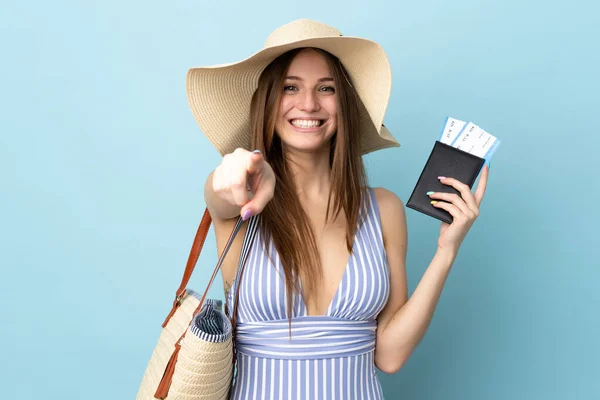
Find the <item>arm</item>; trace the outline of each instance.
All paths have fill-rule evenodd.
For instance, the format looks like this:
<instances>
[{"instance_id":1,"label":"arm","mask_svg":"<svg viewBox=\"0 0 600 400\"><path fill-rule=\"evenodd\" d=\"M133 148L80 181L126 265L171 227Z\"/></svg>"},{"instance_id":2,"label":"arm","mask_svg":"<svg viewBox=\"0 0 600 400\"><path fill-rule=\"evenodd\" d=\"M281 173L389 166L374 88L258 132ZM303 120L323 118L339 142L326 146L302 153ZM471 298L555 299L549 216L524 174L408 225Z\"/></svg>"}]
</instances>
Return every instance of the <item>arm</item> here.
<instances>
[{"instance_id":1,"label":"arm","mask_svg":"<svg viewBox=\"0 0 600 400\"><path fill-rule=\"evenodd\" d=\"M427 270L412 296L408 300L408 293L406 273L407 230L404 207L401 201L394 193L378 188L375 192L380 211L384 241L390 273L390 296L387 304L378 317L378 322L375 363L380 370L387 373L395 373L403 366L423 337L431 321L451 264L451 260L440 255L436 256Z\"/></svg>"},{"instance_id":2,"label":"arm","mask_svg":"<svg viewBox=\"0 0 600 400\"><path fill-rule=\"evenodd\" d=\"M212 171L205 182L204 191L204 196L206 204L213 219L217 223L221 221L233 219L240 214L241 206L234 204L232 204L218 195L215 191L213 185L213 178L216 171Z\"/></svg>"},{"instance_id":3,"label":"arm","mask_svg":"<svg viewBox=\"0 0 600 400\"><path fill-rule=\"evenodd\" d=\"M272 170L260 152L251 152L242 149L238 149L233 152L224 156L221 163L208 177L204 186L204 194L206 205L213 221L218 253L222 253L239 216L247 217L261 212L273 195L275 180ZM226 299L237 270L237 265L245 233L246 226L244 225L236 237L224 260L221 268Z\"/></svg>"},{"instance_id":4,"label":"arm","mask_svg":"<svg viewBox=\"0 0 600 400\"><path fill-rule=\"evenodd\" d=\"M380 370L387 373L395 373L403 366L424 336L430 324L453 260L454 255L438 251L409 300L405 266L407 242L407 233L405 216L403 204L393 193L381 190L377 198L380 205L382 225L389 268L391 284L390 297L386 306L379 315L376 347L375 362Z\"/></svg>"},{"instance_id":5,"label":"arm","mask_svg":"<svg viewBox=\"0 0 600 400\"><path fill-rule=\"evenodd\" d=\"M259 151L250 152L243 149L237 149L232 153L225 155L219 166L210 174L205 183L204 190L205 201L212 217L216 223L233 219L241 215L246 219L261 212L273 196L275 184L275 177L271 168Z\"/></svg>"},{"instance_id":6,"label":"arm","mask_svg":"<svg viewBox=\"0 0 600 400\"><path fill-rule=\"evenodd\" d=\"M487 166L483 171L476 193L473 195L469 187L451 178L442 179L442 183L450 185L459 190L461 195L437 193L430 197L438 201L435 205L451 213L454 219L452 224L442 223L436 253L411 297L408 299L405 267L407 243L407 231L404 207L399 198L389 191L382 189L376 189L376 197L379 205L385 246L389 264L391 284L390 297L386 306L379 315L375 360L377 367L385 373L395 373L403 366L424 336L430 324L444 286L462 241L479 214L479 206L483 198L487 182L488 171Z\"/></svg>"}]
</instances>

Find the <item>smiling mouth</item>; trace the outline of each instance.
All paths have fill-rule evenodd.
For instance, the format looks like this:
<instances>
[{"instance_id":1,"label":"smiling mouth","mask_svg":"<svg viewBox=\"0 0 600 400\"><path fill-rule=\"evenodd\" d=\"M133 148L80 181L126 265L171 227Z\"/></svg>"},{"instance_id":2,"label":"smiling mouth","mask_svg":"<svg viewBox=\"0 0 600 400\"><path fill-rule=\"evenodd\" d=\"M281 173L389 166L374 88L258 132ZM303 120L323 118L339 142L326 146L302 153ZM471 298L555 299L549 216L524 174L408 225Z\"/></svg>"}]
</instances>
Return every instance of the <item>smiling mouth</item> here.
<instances>
[{"instance_id":1,"label":"smiling mouth","mask_svg":"<svg viewBox=\"0 0 600 400\"><path fill-rule=\"evenodd\" d=\"M300 128L307 129L316 128L321 126L324 124L325 120L312 119L308 120L302 119L293 119L289 121L293 126Z\"/></svg>"}]
</instances>

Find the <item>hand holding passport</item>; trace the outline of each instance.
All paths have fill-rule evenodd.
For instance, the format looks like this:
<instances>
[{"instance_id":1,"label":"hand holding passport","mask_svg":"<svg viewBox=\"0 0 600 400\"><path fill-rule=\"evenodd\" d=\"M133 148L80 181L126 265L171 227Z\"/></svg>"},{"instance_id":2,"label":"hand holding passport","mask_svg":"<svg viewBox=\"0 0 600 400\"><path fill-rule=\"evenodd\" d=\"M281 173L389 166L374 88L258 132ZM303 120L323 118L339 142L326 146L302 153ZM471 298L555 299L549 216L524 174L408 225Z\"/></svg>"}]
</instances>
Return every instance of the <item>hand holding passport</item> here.
<instances>
[{"instance_id":1,"label":"hand holding passport","mask_svg":"<svg viewBox=\"0 0 600 400\"><path fill-rule=\"evenodd\" d=\"M489 162L500 143L498 139L473 123L447 117L439 138L435 143L415 186L406 206L420 212L447 223L452 223L453 218L448 212L432 205L428 192L443 192L460 194L457 190L450 186L442 184L438 178L440 176L454 178L467 185L471 188L485 163Z\"/></svg>"}]
</instances>

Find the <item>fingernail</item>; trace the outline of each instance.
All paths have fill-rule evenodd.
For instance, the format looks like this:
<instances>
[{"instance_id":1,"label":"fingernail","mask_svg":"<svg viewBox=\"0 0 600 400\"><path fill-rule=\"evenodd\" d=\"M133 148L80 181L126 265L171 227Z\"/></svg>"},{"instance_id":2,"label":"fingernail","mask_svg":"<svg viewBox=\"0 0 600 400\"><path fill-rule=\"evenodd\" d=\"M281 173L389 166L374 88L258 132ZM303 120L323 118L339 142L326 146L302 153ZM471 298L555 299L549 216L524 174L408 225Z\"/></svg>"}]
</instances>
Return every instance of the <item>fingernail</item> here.
<instances>
[{"instance_id":1,"label":"fingernail","mask_svg":"<svg viewBox=\"0 0 600 400\"><path fill-rule=\"evenodd\" d=\"M255 149L257 150L252 151L252 153L261 154L261 151L259 149Z\"/></svg>"},{"instance_id":2,"label":"fingernail","mask_svg":"<svg viewBox=\"0 0 600 400\"><path fill-rule=\"evenodd\" d=\"M441 180L442 180L447 178L443 176L438 176L438 179Z\"/></svg>"},{"instance_id":3,"label":"fingernail","mask_svg":"<svg viewBox=\"0 0 600 400\"><path fill-rule=\"evenodd\" d=\"M430 192L425 193L429 196L435 193L432 191L428 191Z\"/></svg>"},{"instance_id":4,"label":"fingernail","mask_svg":"<svg viewBox=\"0 0 600 400\"><path fill-rule=\"evenodd\" d=\"M248 219L252 216L252 212L251 210L247 210L243 215L242 217L243 221L246 221Z\"/></svg>"},{"instance_id":5,"label":"fingernail","mask_svg":"<svg viewBox=\"0 0 600 400\"><path fill-rule=\"evenodd\" d=\"M435 204L438 202L436 201L431 201L431 204Z\"/></svg>"}]
</instances>

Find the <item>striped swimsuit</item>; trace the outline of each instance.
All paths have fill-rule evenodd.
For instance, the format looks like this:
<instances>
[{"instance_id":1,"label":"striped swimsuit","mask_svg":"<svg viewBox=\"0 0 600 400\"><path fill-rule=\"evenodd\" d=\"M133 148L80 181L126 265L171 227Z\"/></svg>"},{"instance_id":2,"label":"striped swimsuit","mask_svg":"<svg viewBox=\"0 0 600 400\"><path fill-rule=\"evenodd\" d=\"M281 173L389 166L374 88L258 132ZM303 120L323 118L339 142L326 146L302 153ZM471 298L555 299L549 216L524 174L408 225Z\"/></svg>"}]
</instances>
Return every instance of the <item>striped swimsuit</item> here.
<instances>
[{"instance_id":1,"label":"striped swimsuit","mask_svg":"<svg viewBox=\"0 0 600 400\"><path fill-rule=\"evenodd\" d=\"M289 400L312 399L382 399L383 395L374 364L374 351L376 339L376 317L385 305L389 295L389 274L378 210L373 191L370 187L363 198L355 241L342 279L325 316L309 316L300 295L296 294L293 305L291 340L287 316L286 290L282 267L273 242L265 243L259 230L249 254L239 293L237 332L237 369L231 399L284 399ZM232 311L233 289L226 300ZM273 258L269 259L262 245L268 246Z\"/></svg>"}]
</instances>

